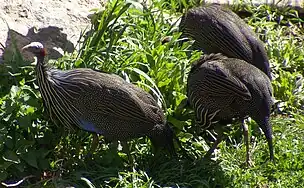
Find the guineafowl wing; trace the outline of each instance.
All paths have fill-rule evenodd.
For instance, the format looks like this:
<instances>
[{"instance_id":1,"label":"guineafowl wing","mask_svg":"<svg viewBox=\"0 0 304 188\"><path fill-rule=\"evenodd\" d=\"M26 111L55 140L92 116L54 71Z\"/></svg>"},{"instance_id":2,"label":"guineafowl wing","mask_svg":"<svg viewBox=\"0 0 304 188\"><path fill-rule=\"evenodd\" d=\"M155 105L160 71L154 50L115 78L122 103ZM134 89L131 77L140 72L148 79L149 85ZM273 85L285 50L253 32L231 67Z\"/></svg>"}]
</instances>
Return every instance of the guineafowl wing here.
<instances>
[{"instance_id":1,"label":"guineafowl wing","mask_svg":"<svg viewBox=\"0 0 304 188\"><path fill-rule=\"evenodd\" d=\"M203 27L202 33L206 34L206 39L210 42L213 47L210 52L212 53L215 52L221 52L229 57L237 57L243 59L247 61L251 61L252 57L251 58L251 53L252 53L249 45L248 44L246 37L243 35L242 28L237 27L234 22L226 18L218 17L213 27L210 27L210 29L208 32L208 27Z\"/></svg>"},{"instance_id":2,"label":"guineafowl wing","mask_svg":"<svg viewBox=\"0 0 304 188\"><path fill-rule=\"evenodd\" d=\"M129 88L141 99L141 101L147 104L149 104L153 106L158 107L158 105L156 101L152 96L152 95L140 88L132 84L129 84Z\"/></svg>"},{"instance_id":3,"label":"guineafowl wing","mask_svg":"<svg viewBox=\"0 0 304 188\"><path fill-rule=\"evenodd\" d=\"M207 53L222 53L229 57L236 57L251 62L252 60L252 52L250 46L244 33L248 26L243 24L242 22L238 22L235 17L228 14L217 7L210 6L208 7L202 7L193 9L188 12L183 18L180 25L181 31L183 32L183 36L189 36L195 40L193 47L197 49L203 49ZM241 18L238 18L239 21L242 21Z\"/></svg>"},{"instance_id":4,"label":"guineafowl wing","mask_svg":"<svg viewBox=\"0 0 304 188\"><path fill-rule=\"evenodd\" d=\"M58 91L61 90L61 93L65 95L62 97L64 103L68 103L69 107L75 111L70 110L77 117L92 117L100 119L101 117L106 118L116 119L127 122L140 122L150 124L164 121L160 112L160 109L151 104L143 102L142 97L137 96L135 92L129 87L130 83L128 83L118 76L114 74L101 73L90 69L75 69L67 71L52 72L53 83L58 86Z\"/></svg>"},{"instance_id":5,"label":"guineafowl wing","mask_svg":"<svg viewBox=\"0 0 304 188\"><path fill-rule=\"evenodd\" d=\"M161 108L156 101L152 96L152 95L140 88L132 84L129 84L130 89L132 89L137 96L141 101L142 102L144 107L149 109L145 110L148 111L152 110L153 112L154 113L149 112L150 115L155 116L156 114L157 118L153 117L155 120L160 121L165 119L164 113L163 112Z\"/></svg>"},{"instance_id":6,"label":"guineafowl wing","mask_svg":"<svg viewBox=\"0 0 304 188\"><path fill-rule=\"evenodd\" d=\"M104 102L97 104L97 112L109 116L126 121L137 121L149 123L153 123L154 124L160 122L160 124L163 120L161 113L158 111L162 111L158 107L145 102L133 92L124 87L118 87L114 88L108 88L102 91L104 96Z\"/></svg>"},{"instance_id":7,"label":"guineafowl wing","mask_svg":"<svg viewBox=\"0 0 304 188\"><path fill-rule=\"evenodd\" d=\"M197 121L205 129L212 125L213 118L230 119L239 114L238 110L239 106L238 105L251 100L252 96L247 87L236 77L230 74L230 71L222 64L225 64L225 59L220 60L204 62L197 63L201 66L196 67L196 71L192 71L189 76L188 81L188 96L190 100L191 104L195 110ZM200 59L204 60L206 59L202 58Z\"/></svg>"},{"instance_id":8,"label":"guineafowl wing","mask_svg":"<svg viewBox=\"0 0 304 188\"><path fill-rule=\"evenodd\" d=\"M225 71L225 69L217 64L217 62L210 62L203 64L203 65L201 69L203 72L205 80L204 81L206 90L208 90L208 94L212 96L216 96L220 97L227 96L227 95L234 96L235 95L240 97L244 100L249 100L251 99L251 95L247 87L237 78Z\"/></svg>"},{"instance_id":9,"label":"guineafowl wing","mask_svg":"<svg viewBox=\"0 0 304 188\"><path fill-rule=\"evenodd\" d=\"M89 112L101 116L110 117L114 119L118 119L131 122L133 121L149 123L149 124L162 123L163 121L163 114L161 110L153 100L152 96L143 90L137 87L132 84L125 81L120 77L114 74L101 73L88 69L82 69L81 72L82 84L81 88L85 88L85 94L81 95L82 99L80 101L86 105Z\"/></svg>"}]
</instances>

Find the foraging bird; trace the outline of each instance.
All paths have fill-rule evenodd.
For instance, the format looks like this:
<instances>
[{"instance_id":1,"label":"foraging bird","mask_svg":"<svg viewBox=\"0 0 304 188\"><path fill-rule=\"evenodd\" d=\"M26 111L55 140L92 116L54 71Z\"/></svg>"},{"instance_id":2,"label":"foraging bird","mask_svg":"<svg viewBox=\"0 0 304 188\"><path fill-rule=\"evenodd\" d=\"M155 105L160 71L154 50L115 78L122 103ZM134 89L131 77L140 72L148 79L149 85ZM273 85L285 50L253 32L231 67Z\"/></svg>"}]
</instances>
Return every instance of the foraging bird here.
<instances>
[{"instance_id":1,"label":"foraging bird","mask_svg":"<svg viewBox=\"0 0 304 188\"><path fill-rule=\"evenodd\" d=\"M254 31L236 14L232 11L216 4L214 4L204 7L198 7L190 9L187 13L183 15L180 23L179 28L182 33L181 37L189 38L194 40L193 48L196 50L201 50L207 54L214 53L221 53L228 57L241 59L253 65L262 71L271 79L271 74L269 66L269 62L266 51L261 40L259 39Z\"/></svg>"},{"instance_id":2,"label":"foraging bird","mask_svg":"<svg viewBox=\"0 0 304 188\"><path fill-rule=\"evenodd\" d=\"M171 154L175 154L173 142L173 132L169 125L167 124L162 110L150 94L132 84L127 82L120 77L111 73L100 72L85 68L81 68L64 71L49 67L44 61L46 53L42 44L38 42L33 42L22 49L33 53L36 57L36 73L38 84L43 101L52 119L57 120L68 128L72 128L76 126L81 129L94 133L103 135L106 141L126 141L130 139L144 136L148 136L151 140L152 144L157 148L162 147L166 148Z\"/></svg>"},{"instance_id":3,"label":"foraging bird","mask_svg":"<svg viewBox=\"0 0 304 188\"><path fill-rule=\"evenodd\" d=\"M246 146L246 161L248 165L250 161L248 135L248 129L243 120L248 116L255 120L264 133L268 142L271 161L274 157L273 151L272 132L272 127L269 121L271 110L271 106L273 105L272 88L269 78L261 71L252 65L242 60L233 58L229 58L218 53L216 54L204 55L197 61L192 64L192 67L188 77L187 95L190 104L194 110L197 123L205 130L215 128L216 122L221 123L237 118L241 119L244 130L244 134ZM214 144L207 153L206 156L210 155L220 142L223 137L219 134Z\"/></svg>"}]
</instances>

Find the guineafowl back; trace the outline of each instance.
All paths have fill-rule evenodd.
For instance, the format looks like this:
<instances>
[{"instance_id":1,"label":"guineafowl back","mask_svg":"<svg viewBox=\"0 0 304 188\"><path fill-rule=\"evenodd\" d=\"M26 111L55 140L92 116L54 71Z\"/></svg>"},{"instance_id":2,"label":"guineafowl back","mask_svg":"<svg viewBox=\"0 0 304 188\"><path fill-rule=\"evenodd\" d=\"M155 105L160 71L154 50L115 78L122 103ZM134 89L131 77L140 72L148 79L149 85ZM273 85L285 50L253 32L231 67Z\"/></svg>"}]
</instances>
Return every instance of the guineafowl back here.
<instances>
[{"instance_id":1,"label":"guineafowl back","mask_svg":"<svg viewBox=\"0 0 304 188\"><path fill-rule=\"evenodd\" d=\"M196 41L192 44L194 49L202 50L206 53L221 53L228 57L243 59L247 62L252 64L261 70L271 79L268 57L263 44L252 30L240 17L230 10L224 8L219 5L209 5L211 6L192 8L183 16L179 27L183 37L189 37Z\"/></svg>"}]
</instances>

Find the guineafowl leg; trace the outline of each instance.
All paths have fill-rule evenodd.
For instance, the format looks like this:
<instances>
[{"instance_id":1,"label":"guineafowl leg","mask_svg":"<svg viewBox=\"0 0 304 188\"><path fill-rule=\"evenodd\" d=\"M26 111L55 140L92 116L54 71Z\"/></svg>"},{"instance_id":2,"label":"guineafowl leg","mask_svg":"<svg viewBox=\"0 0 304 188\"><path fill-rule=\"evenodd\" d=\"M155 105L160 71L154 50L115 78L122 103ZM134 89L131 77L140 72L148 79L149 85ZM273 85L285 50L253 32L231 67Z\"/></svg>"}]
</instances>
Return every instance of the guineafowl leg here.
<instances>
[{"instance_id":1,"label":"guineafowl leg","mask_svg":"<svg viewBox=\"0 0 304 188\"><path fill-rule=\"evenodd\" d=\"M93 157L93 153L95 152L99 142L98 135L95 133L93 133L93 139L89 150L86 156L85 157L86 159L91 160Z\"/></svg>"},{"instance_id":2,"label":"guineafowl leg","mask_svg":"<svg viewBox=\"0 0 304 188\"><path fill-rule=\"evenodd\" d=\"M251 166L253 165L251 159L250 154L249 139L248 128L247 124L246 124L244 119L243 118L242 123L244 137L244 141L246 145L246 162L247 166Z\"/></svg>"},{"instance_id":3,"label":"guineafowl leg","mask_svg":"<svg viewBox=\"0 0 304 188\"><path fill-rule=\"evenodd\" d=\"M222 132L221 130L218 134L216 139L212 146L205 155L204 158L205 159L211 156L211 155L217 147L219 144L224 138L223 130Z\"/></svg>"},{"instance_id":4,"label":"guineafowl leg","mask_svg":"<svg viewBox=\"0 0 304 188\"><path fill-rule=\"evenodd\" d=\"M127 155L128 156L128 160L130 163L131 167L134 167L134 161L132 156L131 155L128 143L126 142L128 141L122 141L121 144L122 142L122 146L124 151Z\"/></svg>"},{"instance_id":5,"label":"guineafowl leg","mask_svg":"<svg viewBox=\"0 0 304 188\"><path fill-rule=\"evenodd\" d=\"M97 133L93 133L93 138L90 150L90 154L93 154L96 150L97 146L98 148L99 139Z\"/></svg>"}]
</instances>

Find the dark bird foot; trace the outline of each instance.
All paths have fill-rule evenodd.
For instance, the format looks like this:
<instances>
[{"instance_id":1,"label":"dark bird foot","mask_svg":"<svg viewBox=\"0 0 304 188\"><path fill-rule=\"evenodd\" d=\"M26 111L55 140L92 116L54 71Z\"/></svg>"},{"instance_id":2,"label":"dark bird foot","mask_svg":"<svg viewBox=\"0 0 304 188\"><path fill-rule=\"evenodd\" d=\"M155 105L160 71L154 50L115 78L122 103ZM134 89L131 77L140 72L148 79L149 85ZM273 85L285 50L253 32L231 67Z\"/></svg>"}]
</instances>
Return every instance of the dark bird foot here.
<instances>
[{"instance_id":1,"label":"dark bird foot","mask_svg":"<svg viewBox=\"0 0 304 188\"><path fill-rule=\"evenodd\" d=\"M210 159L211 155L213 154L215 150L221 142L225 137L222 131L220 131L217 136L216 140L213 144L212 146L205 155L204 158L205 159Z\"/></svg>"}]
</instances>

